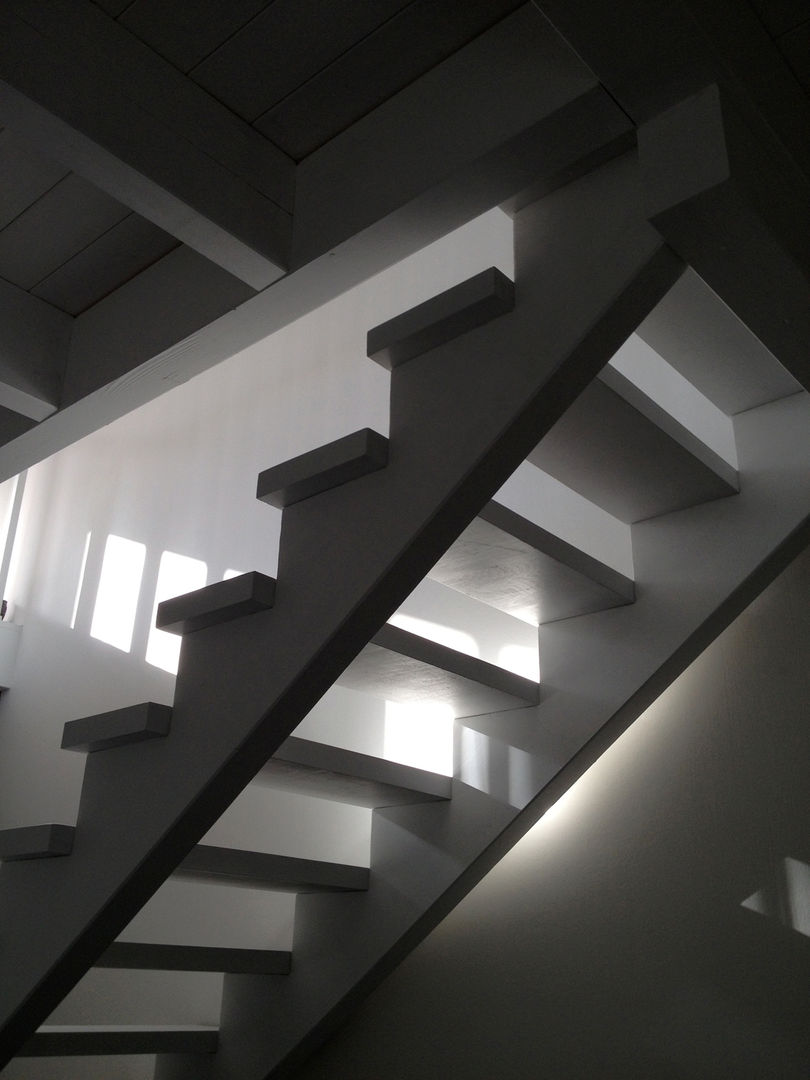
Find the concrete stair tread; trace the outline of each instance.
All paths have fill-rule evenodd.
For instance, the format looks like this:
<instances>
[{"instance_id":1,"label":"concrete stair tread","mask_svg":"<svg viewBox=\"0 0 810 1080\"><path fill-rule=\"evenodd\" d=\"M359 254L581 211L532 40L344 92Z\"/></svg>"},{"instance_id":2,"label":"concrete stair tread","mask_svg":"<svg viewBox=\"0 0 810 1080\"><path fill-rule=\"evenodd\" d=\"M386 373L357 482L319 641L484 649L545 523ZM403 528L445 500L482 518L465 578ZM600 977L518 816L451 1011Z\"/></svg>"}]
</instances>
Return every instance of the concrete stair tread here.
<instances>
[{"instance_id":1,"label":"concrete stair tread","mask_svg":"<svg viewBox=\"0 0 810 1080\"><path fill-rule=\"evenodd\" d=\"M513 309L514 305L514 284L497 268L491 267L415 307L369 330L367 337L367 356L389 370Z\"/></svg>"},{"instance_id":2,"label":"concrete stair tread","mask_svg":"<svg viewBox=\"0 0 810 1080\"><path fill-rule=\"evenodd\" d=\"M632 580L501 504L491 501L431 571L430 576L441 583L514 616L537 625L630 603L634 600L634 585Z\"/></svg>"},{"instance_id":3,"label":"concrete stair tread","mask_svg":"<svg viewBox=\"0 0 810 1080\"><path fill-rule=\"evenodd\" d=\"M439 702L450 706L457 716L470 716L503 711L538 704L540 688L536 682L395 626L385 625L340 676L339 682L349 688L363 691L388 700L407 702Z\"/></svg>"},{"instance_id":4,"label":"concrete stair tread","mask_svg":"<svg viewBox=\"0 0 810 1080\"><path fill-rule=\"evenodd\" d=\"M452 781L450 777L334 746L292 736L287 739L257 776L256 782L268 784L278 790L288 790L332 801L373 808L447 799L451 797Z\"/></svg>"},{"instance_id":5,"label":"concrete stair tread","mask_svg":"<svg viewBox=\"0 0 810 1080\"><path fill-rule=\"evenodd\" d=\"M9 862L69 855L72 849L75 827L66 825L49 823L0 830L0 861Z\"/></svg>"},{"instance_id":6,"label":"concrete stair tread","mask_svg":"<svg viewBox=\"0 0 810 1080\"><path fill-rule=\"evenodd\" d=\"M289 974L291 962L290 951L241 948L232 948L141 942L115 941L96 962L96 967L158 970L205 971L247 974Z\"/></svg>"},{"instance_id":7,"label":"concrete stair tread","mask_svg":"<svg viewBox=\"0 0 810 1080\"><path fill-rule=\"evenodd\" d=\"M106 1025L45 1025L19 1050L19 1056L117 1055L165 1053L190 1053L211 1054L217 1050L219 1028L197 1025L173 1025L169 1026L137 1025L128 1026Z\"/></svg>"},{"instance_id":8,"label":"concrete stair tread","mask_svg":"<svg viewBox=\"0 0 810 1080\"><path fill-rule=\"evenodd\" d=\"M256 498L278 508L283 508L385 467L388 459L388 440L371 429L365 428L265 470L258 476Z\"/></svg>"},{"instance_id":9,"label":"concrete stair tread","mask_svg":"<svg viewBox=\"0 0 810 1080\"><path fill-rule=\"evenodd\" d=\"M172 711L170 707L152 702L147 702L67 722L64 727L61 748L71 750L89 752L112 749L118 746L164 737L169 733Z\"/></svg>"},{"instance_id":10,"label":"concrete stair tread","mask_svg":"<svg viewBox=\"0 0 810 1080\"><path fill-rule=\"evenodd\" d=\"M157 606L156 627L164 631L177 634L190 633L213 625L272 608L275 598L275 579L254 570L207 586L189 593L163 601Z\"/></svg>"},{"instance_id":11,"label":"concrete stair tread","mask_svg":"<svg viewBox=\"0 0 810 1080\"><path fill-rule=\"evenodd\" d=\"M736 471L664 412L616 370L606 368L581 394L527 458L530 462L621 520L632 523L736 493L738 489Z\"/></svg>"},{"instance_id":12,"label":"concrete stair tread","mask_svg":"<svg viewBox=\"0 0 810 1080\"><path fill-rule=\"evenodd\" d=\"M229 880L285 892L330 892L361 891L368 888L369 874L368 868L254 851L201 844L195 847L179 866L176 873L188 878Z\"/></svg>"}]
</instances>

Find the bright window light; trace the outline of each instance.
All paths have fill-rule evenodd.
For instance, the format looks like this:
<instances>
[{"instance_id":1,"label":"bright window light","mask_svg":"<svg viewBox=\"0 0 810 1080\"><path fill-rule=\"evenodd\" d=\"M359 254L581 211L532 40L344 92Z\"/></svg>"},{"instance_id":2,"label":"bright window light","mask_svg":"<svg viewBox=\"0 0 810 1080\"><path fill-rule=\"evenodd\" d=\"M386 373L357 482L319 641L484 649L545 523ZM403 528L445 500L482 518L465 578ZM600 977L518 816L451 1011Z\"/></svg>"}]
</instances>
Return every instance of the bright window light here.
<instances>
[{"instance_id":1,"label":"bright window light","mask_svg":"<svg viewBox=\"0 0 810 1080\"><path fill-rule=\"evenodd\" d=\"M480 651L474 637L466 632L429 620L398 612L389 619L390 624L468 655L476 657L480 656Z\"/></svg>"},{"instance_id":2,"label":"bright window light","mask_svg":"<svg viewBox=\"0 0 810 1080\"><path fill-rule=\"evenodd\" d=\"M81 597L90 545L92 532L88 530L86 537L80 568L70 623L70 628L75 629L79 605Z\"/></svg>"},{"instance_id":3,"label":"bright window light","mask_svg":"<svg viewBox=\"0 0 810 1080\"><path fill-rule=\"evenodd\" d=\"M514 673L538 682L540 678L538 650L536 646L532 647L509 644L504 646L499 650L497 663L501 667Z\"/></svg>"},{"instance_id":4,"label":"bright window light","mask_svg":"<svg viewBox=\"0 0 810 1080\"><path fill-rule=\"evenodd\" d=\"M230 569L226 569L226 570L223 576L223 580L229 580L234 578L244 576L245 571Z\"/></svg>"},{"instance_id":5,"label":"bright window light","mask_svg":"<svg viewBox=\"0 0 810 1080\"><path fill-rule=\"evenodd\" d=\"M95 638L126 652L130 651L146 552L145 545L111 534L107 538L90 633Z\"/></svg>"},{"instance_id":6,"label":"bright window light","mask_svg":"<svg viewBox=\"0 0 810 1080\"><path fill-rule=\"evenodd\" d=\"M385 716L384 757L408 765L449 775L453 773L453 740L454 716L452 708L441 703L401 703L386 701Z\"/></svg>"},{"instance_id":7,"label":"bright window light","mask_svg":"<svg viewBox=\"0 0 810 1080\"><path fill-rule=\"evenodd\" d=\"M169 551L163 551L160 563L150 629L145 658L147 662L172 674L177 674L181 640L180 636L159 630L155 626L156 613L158 604L164 600L179 596L203 587L207 579L207 564L203 561Z\"/></svg>"}]
</instances>

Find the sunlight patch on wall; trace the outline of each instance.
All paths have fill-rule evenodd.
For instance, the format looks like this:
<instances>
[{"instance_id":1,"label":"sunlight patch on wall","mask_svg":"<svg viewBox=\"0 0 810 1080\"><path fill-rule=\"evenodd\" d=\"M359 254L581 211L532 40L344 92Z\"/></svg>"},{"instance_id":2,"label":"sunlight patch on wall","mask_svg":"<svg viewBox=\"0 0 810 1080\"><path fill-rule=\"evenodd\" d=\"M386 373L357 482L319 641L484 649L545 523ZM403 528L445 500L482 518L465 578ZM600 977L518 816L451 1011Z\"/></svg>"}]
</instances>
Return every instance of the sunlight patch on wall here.
<instances>
[{"instance_id":1,"label":"sunlight patch on wall","mask_svg":"<svg viewBox=\"0 0 810 1080\"><path fill-rule=\"evenodd\" d=\"M145 658L148 663L176 675L179 661L181 636L156 629L155 623L157 608L161 601L182 595L200 588L206 584L207 576L207 564L201 560L165 550L161 557Z\"/></svg>"},{"instance_id":2,"label":"sunlight patch on wall","mask_svg":"<svg viewBox=\"0 0 810 1080\"><path fill-rule=\"evenodd\" d=\"M70 622L70 628L75 629L79 605L82 593L88 557L92 535L92 531L88 531L86 537L78 578Z\"/></svg>"},{"instance_id":3,"label":"sunlight patch on wall","mask_svg":"<svg viewBox=\"0 0 810 1080\"><path fill-rule=\"evenodd\" d=\"M452 709L445 704L428 702L416 704L385 701L384 757L401 763L448 775L453 774L453 741L454 715Z\"/></svg>"},{"instance_id":4,"label":"sunlight patch on wall","mask_svg":"<svg viewBox=\"0 0 810 1080\"><path fill-rule=\"evenodd\" d=\"M126 652L130 651L146 552L145 545L110 533L107 539L90 632L90 636Z\"/></svg>"}]
</instances>

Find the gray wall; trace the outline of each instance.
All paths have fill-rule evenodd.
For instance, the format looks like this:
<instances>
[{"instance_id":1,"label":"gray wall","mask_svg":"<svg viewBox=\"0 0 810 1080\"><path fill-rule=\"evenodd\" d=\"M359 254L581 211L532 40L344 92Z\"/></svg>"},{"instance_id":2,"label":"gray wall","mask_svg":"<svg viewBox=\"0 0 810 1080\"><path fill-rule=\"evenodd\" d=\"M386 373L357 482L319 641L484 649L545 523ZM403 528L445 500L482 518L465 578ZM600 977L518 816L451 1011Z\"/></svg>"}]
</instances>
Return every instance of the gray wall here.
<instances>
[{"instance_id":1,"label":"gray wall","mask_svg":"<svg viewBox=\"0 0 810 1080\"><path fill-rule=\"evenodd\" d=\"M443 1079L578 1080L589 1077L654 1080L709 1078L804 1080L810 1075L810 1029L806 1016L810 981L810 824L810 751L808 643L810 639L810 552L805 552L688 670L367 1001L347 1026L300 1071L301 1080L352 1076L352 1080Z\"/></svg>"}]
</instances>

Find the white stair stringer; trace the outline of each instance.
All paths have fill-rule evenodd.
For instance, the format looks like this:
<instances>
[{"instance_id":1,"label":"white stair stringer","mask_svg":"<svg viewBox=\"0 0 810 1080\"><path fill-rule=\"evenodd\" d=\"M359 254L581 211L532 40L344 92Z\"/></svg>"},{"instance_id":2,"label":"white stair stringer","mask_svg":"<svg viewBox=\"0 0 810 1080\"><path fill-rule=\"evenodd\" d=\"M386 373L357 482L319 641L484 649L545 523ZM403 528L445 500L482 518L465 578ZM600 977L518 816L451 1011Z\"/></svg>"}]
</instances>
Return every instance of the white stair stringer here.
<instances>
[{"instance_id":1,"label":"white stair stringer","mask_svg":"<svg viewBox=\"0 0 810 1080\"><path fill-rule=\"evenodd\" d=\"M293 971L283 984L256 976L226 975L219 1051L211 1062L211 1078L286 1076L407 953L448 912L560 795L810 540L810 395L802 392L736 417L741 494L652 519L632 527L638 596L634 604L543 625L538 629L544 697L538 707L457 720L456 773L451 800L442 805L394 807L376 811L372 832L372 886L368 893L337 901L329 896L303 896L297 900ZM156 1080L181 1080L200 1075L198 1062L160 1059Z\"/></svg>"},{"instance_id":2,"label":"white stair stringer","mask_svg":"<svg viewBox=\"0 0 810 1080\"><path fill-rule=\"evenodd\" d=\"M408 362L393 373L389 464L383 469L284 509L275 608L202 629L184 639L169 736L88 756L72 855L66 858L3 864L0 868L0 924L15 930L3 943L0 1004L4 1064L181 861L317 701L676 279L683 268L640 214L636 161L627 155L520 212L516 220L518 297L514 311ZM273 1063L264 1060L239 1076L266 1075ZM460 830L476 848L479 829L466 821ZM412 812L442 816L444 810L424 806ZM228 1050L213 1067L221 1073Z\"/></svg>"}]
</instances>

